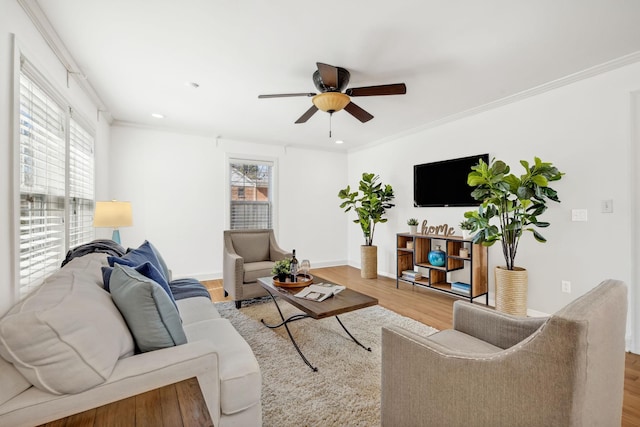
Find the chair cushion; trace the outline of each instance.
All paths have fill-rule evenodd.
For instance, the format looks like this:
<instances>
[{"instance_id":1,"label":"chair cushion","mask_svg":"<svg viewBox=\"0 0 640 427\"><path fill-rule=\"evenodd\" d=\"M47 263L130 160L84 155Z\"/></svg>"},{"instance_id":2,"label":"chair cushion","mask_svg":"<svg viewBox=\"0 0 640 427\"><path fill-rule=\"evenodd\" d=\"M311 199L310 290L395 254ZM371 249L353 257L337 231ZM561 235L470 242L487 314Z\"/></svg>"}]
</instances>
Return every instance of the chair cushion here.
<instances>
[{"instance_id":1,"label":"chair cushion","mask_svg":"<svg viewBox=\"0 0 640 427\"><path fill-rule=\"evenodd\" d=\"M245 263L249 263L261 261L266 261L270 260L270 249L269 232L241 232L231 234L231 238L235 252L242 257Z\"/></svg>"},{"instance_id":2,"label":"chair cushion","mask_svg":"<svg viewBox=\"0 0 640 427\"><path fill-rule=\"evenodd\" d=\"M183 344L187 342L175 302L171 301L165 290L155 282L141 274L131 267L116 264L110 280L111 295L115 303L125 319L140 351L145 352Z\"/></svg>"},{"instance_id":3,"label":"chair cushion","mask_svg":"<svg viewBox=\"0 0 640 427\"><path fill-rule=\"evenodd\" d=\"M0 321L0 355L9 362L32 384L42 390L55 394L78 393L103 383L109 378L118 359L133 354L134 343L124 320L107 292L103 289L100 267L106 264L104 254L91 254L75 258L44 281L43 285L14 306Z\"/></svg>"},{"instance_id":4,"label":"chair cushion","mask_svg":"<svg viewBox=\"0 0 640 427\"><path fill-rule=\"evenodd\" d=\"M263 262L244 263L243 283L251 283L256 282L258 278L262 277L271 276L272 269L274 265L274 262L268 261L261 261Z\"/></svg>"},{"instance_id":5,"label":"chair cushion","mask_svg":"<svg viewBox=\"0 0 640 427\"><path fill-rule=\"evenodd\" d=\"M438 332L426 338L428 340L435 342L452 350L464 352L466 353L487 354L503 351L504 350L487 342L486 342L467 334L452 329Z\"/></svg>"}]
</instances>

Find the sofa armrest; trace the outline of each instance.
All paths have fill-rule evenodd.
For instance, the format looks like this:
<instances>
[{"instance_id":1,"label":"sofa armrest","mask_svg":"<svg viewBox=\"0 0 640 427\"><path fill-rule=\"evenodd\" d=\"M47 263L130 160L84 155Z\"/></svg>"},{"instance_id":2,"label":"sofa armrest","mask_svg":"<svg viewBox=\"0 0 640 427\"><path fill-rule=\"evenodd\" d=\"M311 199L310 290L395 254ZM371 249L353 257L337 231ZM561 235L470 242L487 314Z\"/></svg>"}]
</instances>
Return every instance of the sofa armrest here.
<instances>
[{"instance_id":1,"label":"sofa armrest","mask_svg":"<svg viewBox=\"0 0 640 427\"><path fill-rule=\"evenodd\" d=\"M453 329L464 333L504 349L511 347L520 342L537 330L549 319L546 317L518 317L495 311L495 310L477 305L464 301L457 301L454 303L453 316Z\"/></svg>"},{"instance_id":2,"label":"sofa armrest","mask_svg":"<svg viewBox=\"0 0 640 427\"><path fill-rule=\"evenodd\" d=\"M199 340L182 345L140 354L120 359L117 363L109 379L103 384L77 394L53 395L32 387L3 405L0 417L0 425L38 425L78 413L191 378L196 377L214 425L219 425L221 408L220 397L219 362L213 343L205 340Z\"/></svg>"}]
</instances>

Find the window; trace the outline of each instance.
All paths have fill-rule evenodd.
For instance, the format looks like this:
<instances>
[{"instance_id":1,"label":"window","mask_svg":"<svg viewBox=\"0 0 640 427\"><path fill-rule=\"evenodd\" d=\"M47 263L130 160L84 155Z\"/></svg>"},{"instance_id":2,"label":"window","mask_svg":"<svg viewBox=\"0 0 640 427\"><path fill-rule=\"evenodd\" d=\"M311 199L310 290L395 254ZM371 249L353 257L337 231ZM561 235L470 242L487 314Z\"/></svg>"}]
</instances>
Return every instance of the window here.
<instances>
[{"instance_id":1,"label":"window","mask_svg":"<svg viewBox=\"0 0 640 427\"><path fill-rule=\"evenodd\" d=\"M21 65L19 102L20 110L19 163L20 188L19 259L19 280L21 297L25 295L40 284L45 278L59 267L68 248L90 241L94 238L92 223L94 200L94 160L93 155L94 137L73 115L72 111L60 98L55 96L44 80L24 58Z\"/></svg>"},{"instance_id":2,"label":"window","mask_svg":"<svg viewBox=\"0 0 640 427\"><path fill-rule=\"evenodd\" d=\"M230 229L266 229L273 228L272 210L273 198L273 163L245 160L231 159L229 164L230 178Z\"/></svg>"}]
</instances>

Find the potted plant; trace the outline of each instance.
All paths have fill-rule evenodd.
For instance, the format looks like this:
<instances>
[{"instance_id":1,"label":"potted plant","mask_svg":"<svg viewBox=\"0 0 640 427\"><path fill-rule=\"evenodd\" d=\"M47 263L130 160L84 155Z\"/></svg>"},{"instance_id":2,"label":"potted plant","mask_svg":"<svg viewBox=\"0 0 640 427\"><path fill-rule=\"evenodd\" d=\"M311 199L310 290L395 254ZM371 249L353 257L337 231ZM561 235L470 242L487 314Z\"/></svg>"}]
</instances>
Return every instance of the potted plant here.
<instances>
[{"instance_id":1,"label":"potted plant","mask_svg":"<svg viewBox=\"0 0 640 427\"><path fill-rule=\"evenodd\" d=\"M272 274L277 275L279 282L285 282L287 277L290 273L290 259L286 258L281 260L275 261L274 265L272 269Z\"/></svg>"},{"instance_id":2,"label":"potted plant","mask_svg":"<svg viewBox=\"0 0 640 427\"><path fill-rule=\"evenodd\" d=\"M472 221L468 219L467 219L463 221L459 224L459 225L462 231L463 240L464 239L469 239L473 237L474 225Z\"/></svg>"},{"instance_id":3,"label":"potted plant","mask_svg":"<svg viewBox=\"0 0 640 427\"><path fill-rule=\"evenodd\" d=\"M465 212L465 222L472 225L472 231L476 232L472 242L488 246L500 241L506 265L495 267L496 309L516 315L526 315L527 273L525 269L514 265L520 239L525 231L530 232L538 242L547 242L535 227L540 228L548 227L550 223L541 221L540 217L547 209L548 200L560 202L556 191L549 186L550 182L560 180L564 174L554 166L535 157L532 165L522 159L520 163L526 172L518 177L510 172L510 167L502 161L493 159L490 165L481 160L468 175L468 184L474 188L472 196L482 203L477 210Z\"/></svg>"},{"instance_id":4,"label":"potted plant","mask_svg":"<svg viewBox=\"0 0 640 427\"><path fill-rule=\"evenodd\" d=\"M343 201L340 206L346 212L353 210L357 213L357 218L353 222L359 224L362 230L365 241L365 244L361 246L361 277L366 278L377 278L377 247L372 244L376 224L388 222L384 216L387 210L394 206L391 202L394 197L393 188L389 185L384 185L378 182L379 176L372 173L362 173L362 178L359 183L359 191L352 192L350 186L339 191L338 196Z\"/></svg>"},{"instance_id":5,"label":"potted plant","mask_svg":"<svg viewBox=\"0 0 640 427\"><path fill-rule=\"evenodd\" d=\"M411 234L416 234L417 232L418 220L415 218L411 218L407 220L407 225L409 225Z\"/></svg>"}]
</instances>

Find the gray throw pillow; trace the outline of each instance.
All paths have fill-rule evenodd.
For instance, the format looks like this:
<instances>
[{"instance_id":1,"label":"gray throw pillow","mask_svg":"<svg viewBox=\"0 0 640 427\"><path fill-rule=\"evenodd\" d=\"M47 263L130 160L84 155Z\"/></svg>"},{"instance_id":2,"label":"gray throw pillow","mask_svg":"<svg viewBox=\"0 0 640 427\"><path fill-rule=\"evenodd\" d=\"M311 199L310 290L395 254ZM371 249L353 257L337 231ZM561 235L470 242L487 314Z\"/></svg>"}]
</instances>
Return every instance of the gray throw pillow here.
<instances>
[{"instance_id":1,"label":"gray throw pillow","mask_svg":"<svg viewBox=\"0 0 640 427\"><path fill-rule=\"evenodd\" d=\"M174 304L160 285L128 266L115 264L110 280L110 288L112 299L124 317L138 347L141 352L145 352L183 344L187 342L179 314Z\"/></svg>"}]
</instances>

